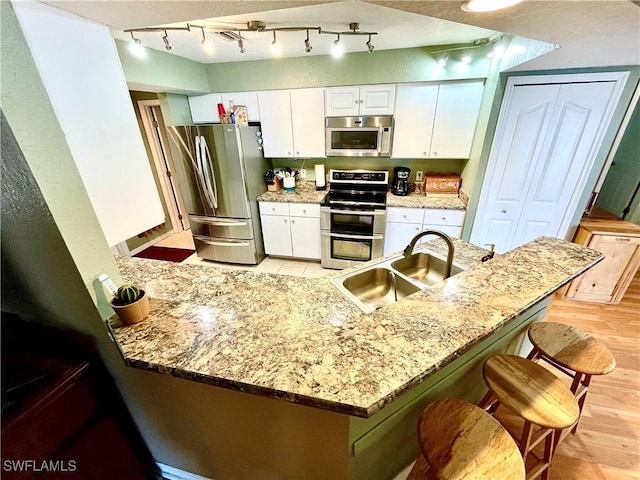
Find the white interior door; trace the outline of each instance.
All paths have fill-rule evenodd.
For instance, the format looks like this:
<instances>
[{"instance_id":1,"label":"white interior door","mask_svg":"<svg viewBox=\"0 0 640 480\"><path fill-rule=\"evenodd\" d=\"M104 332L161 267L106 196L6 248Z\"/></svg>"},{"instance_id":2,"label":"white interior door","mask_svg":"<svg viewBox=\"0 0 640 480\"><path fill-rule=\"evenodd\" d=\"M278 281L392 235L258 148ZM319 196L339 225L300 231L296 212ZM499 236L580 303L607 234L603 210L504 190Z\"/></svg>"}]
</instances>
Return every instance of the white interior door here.
<instances>
[{"instance_id":1,"label":"white interior door","mask_svg":"<svg viewBox=\"0 0 640 480\"><path fill-rule=\"evenodd\" d=\"M546 131L546 127L553 112L553 108L561 85L527 85L514 87L508 111L501 113L485 182L478 207L478 211L471 238L472 242L477 244L494 243L498 252L502 252L511 248L525 201L530 182Z\"/></svg>"},{"instance_id":2,"label":"white interior door","mask_svg":"<svg viewBox=\"0 0 640 480\"><path fill-rule=\"evenodd\" d=\"M616 82L599 82L584 84L569 84L561 86L542 151L531 180L531 186L527 194L514 239L515 244L520 245L541 236L564 236L561 226L567 215L573 215L573 209L568 209L571 199L584 184L585 177L589 174L590 164L587 160L593 149L593 141L603 121L603 116Z\"/></svg>"},{"instance_id":3,"label":"white interior door","mask_svg":"<svg viewBox=\"0 0 640 480\"><path fill-rule=\"evenodd\" d=\"M624 72L609 73L528 77L511 77L500 114L470 241L478 245L494 243L498 252L504 252L542 235L563 238L567 235L580 201L628 75Z\"/></svg>"}]
</instances>

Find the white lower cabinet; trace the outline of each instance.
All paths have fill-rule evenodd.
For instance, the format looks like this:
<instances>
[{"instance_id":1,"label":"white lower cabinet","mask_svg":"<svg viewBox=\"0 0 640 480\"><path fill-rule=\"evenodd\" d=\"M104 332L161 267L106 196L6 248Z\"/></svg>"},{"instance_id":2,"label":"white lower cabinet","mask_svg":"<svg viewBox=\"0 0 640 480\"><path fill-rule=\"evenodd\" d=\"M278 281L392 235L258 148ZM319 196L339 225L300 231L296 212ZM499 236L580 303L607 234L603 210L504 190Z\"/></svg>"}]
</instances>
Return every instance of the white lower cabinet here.
<instances>
[{"instance_id":1,"label":"white lower cabinet","mask_svg":"<svg viewBox=\"0 0 640 480\"><path fill-rule=\"evenodd\" d=\"M438 230L453 238L459 238L461 234L465 211L460 210L429 209L388 207L385 235L384 251L385 255L404 249L415 235L424 230ZM419 243L436 238L431 236L425 236Z\"/></svg>"},{"instance_id":2,"label":"white lower cabinet","mask_svg":"<svg viewBox=\"0 0 640 480\"><path fill-rule=\"evenodd\" d=\"M261 222L265 253L269 255L313 259L320 259L321 255L320 226L320 206L316 204L286 203L272 202L259 202Z\"/></svg>"}]
</instances>

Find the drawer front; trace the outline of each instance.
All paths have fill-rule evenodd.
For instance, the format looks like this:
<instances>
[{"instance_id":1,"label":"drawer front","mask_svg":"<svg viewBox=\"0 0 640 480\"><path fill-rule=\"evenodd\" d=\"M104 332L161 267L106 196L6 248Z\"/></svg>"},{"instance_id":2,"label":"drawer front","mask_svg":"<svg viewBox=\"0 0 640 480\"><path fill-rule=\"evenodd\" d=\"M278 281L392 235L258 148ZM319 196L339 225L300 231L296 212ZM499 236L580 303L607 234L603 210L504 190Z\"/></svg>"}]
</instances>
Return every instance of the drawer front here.
<instances>
[{"instance_id":1,"label":"drawer front","mask_svg":"<svg viewBox=\"0 0 640 480\"><path fill-rule=\"evenodd\" d=\"M258 202L259 204L260 213L263 215L282 215L289 216L289 203L271 202Z\"/></svg>"},{"instance_id":2,"label":"drawer front","mask_svg":"<svg viewBox=\"0 0 640 480\"><path fill-rule=\"evenodd\" d=\"M387 222L412 223L416 223L420 224L423 223L424 209L404 208L393 207L389 207L387 210Z\"/></svg>"},{"instance_id":3,"label":"drawer front","mask_svg":"<svg viewBox=\"0 0 640 480\"><path fill-rule=\"evenodd\" d=\"M193 236L199 236L222 237L240 239L250 239L254 238L253 225L251 221L243 219L238 220L234 219L219 218L213 217L205 217L193 215L189 215L189 222Z\"/></svg>"},{"instance_id":4,"label":"drawer front","mask_svg":"<svg viewBox=\"0 0 640 480\"><path fill-rule=\"evenodd\" d=\"M462 231L462 227L458 226L443 225L423 224L423 230L436 230L440 231L444 233L450 237L459 239ZM426 236L422 238L424 242L425 241L432 240L434 237Z\"/></svg>"},{"instance_id":5,"label":"drawer front","mask_svg":"<svg viewBox=\"0 0 640 480\"><path fill-rule=\"evenodd\" d=\"M289 205L289 212L291 216L302 217L320 218L320 204L293 203Z\"/></svg>"},{"instance_id":6,"label":"drawer front","mask_svg":"<svg viewBox=\"0 0 640 480\"><path fill-rule=\"evenodd\" d=\"M464 221L466 211L462 210L431 209L430 209L426 209L424 216L424 224L439 225L462 226Z\"/></svg>"}]
</instances>

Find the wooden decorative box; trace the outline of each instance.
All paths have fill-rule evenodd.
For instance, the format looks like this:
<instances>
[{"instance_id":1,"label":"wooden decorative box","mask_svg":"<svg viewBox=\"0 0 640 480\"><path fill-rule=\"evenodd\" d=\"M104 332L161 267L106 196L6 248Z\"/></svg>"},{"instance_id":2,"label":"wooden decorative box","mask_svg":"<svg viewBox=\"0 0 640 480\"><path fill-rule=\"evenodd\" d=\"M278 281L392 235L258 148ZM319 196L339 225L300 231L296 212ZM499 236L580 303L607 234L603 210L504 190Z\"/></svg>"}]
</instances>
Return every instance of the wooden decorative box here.
<instances>
[{"instance_id":1,"label":"wooden decorative box","mask_svg":"<svg viewBox=\"0 0 640 480\"><path fill-rule=\"evenodd\" d=\"M460 175L451 173L427 173L425 177L425 195L430 196L457 197L461 183Z\"/></svg>"}]
</instances>

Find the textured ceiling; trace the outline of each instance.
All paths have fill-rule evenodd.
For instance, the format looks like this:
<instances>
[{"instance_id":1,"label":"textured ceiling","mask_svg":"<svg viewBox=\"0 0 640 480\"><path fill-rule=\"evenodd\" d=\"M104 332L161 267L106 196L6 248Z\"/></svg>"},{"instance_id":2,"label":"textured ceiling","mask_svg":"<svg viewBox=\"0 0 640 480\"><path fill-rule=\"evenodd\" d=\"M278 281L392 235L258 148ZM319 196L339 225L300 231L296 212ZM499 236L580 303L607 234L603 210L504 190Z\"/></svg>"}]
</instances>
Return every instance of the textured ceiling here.
<instances>
[{"instance_id":1,"label":"textured ceiling","mask_svg":"<svg viewBox=\"0 0 640 480\"><path fill-rule=\"evenodd\" d=\"M401 0L354 2L368 3L525 37L560 45L560 49L518 67L524 69L569 68L580 67L640 64L640 9L635 3L625 0L567 0L545 1L526 0L508 9L486 13L468 13L460 9L461 0L425 0L419 1ZM334 2L295 0L274 1L266 0L138 1L103 0L93 1L73 0L50 0L46 3L107 25L114 29L119 29L166 24L311 5L325 4Z\"/></svg>"}]
</instances>

